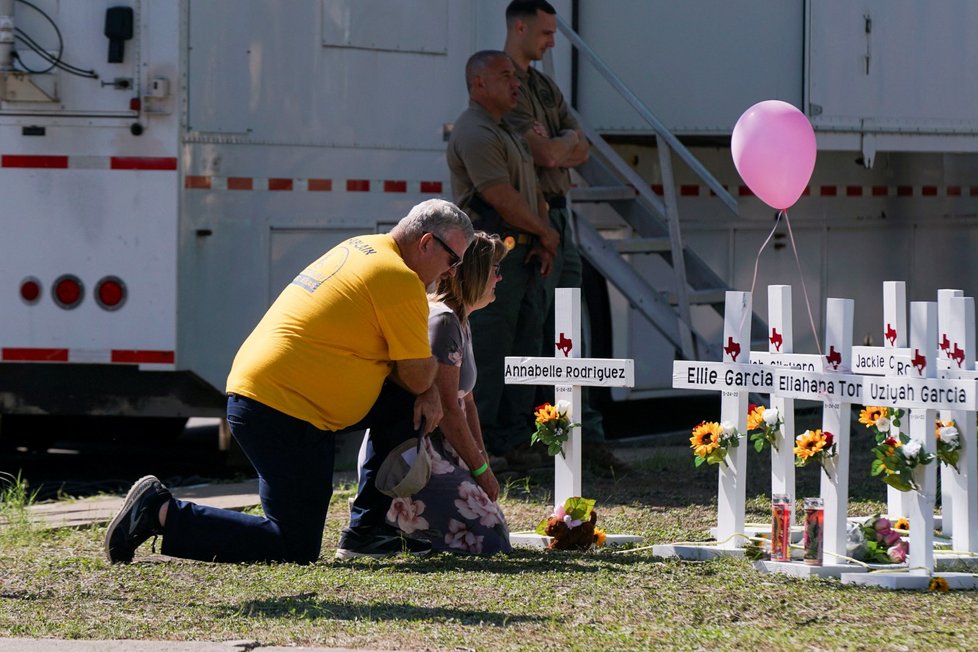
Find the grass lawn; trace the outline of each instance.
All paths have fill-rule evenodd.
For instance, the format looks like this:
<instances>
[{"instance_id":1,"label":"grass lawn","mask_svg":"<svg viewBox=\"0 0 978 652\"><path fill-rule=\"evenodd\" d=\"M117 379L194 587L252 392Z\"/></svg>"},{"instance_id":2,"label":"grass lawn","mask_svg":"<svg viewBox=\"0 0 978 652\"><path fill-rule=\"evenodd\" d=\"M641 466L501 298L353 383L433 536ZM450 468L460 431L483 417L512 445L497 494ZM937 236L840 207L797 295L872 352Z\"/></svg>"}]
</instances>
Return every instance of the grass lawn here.
<instances>
[{"instance_id":1,"label":"grass lawn","mask_svg":"<svg viewBox=\"0 0 978 652\"><path fill-rule=\"evenodd\" d=\"M510 556L471 558L445 555L347 563L331 560L353 487L337 489L325 531L322 558L316 565L225 565L178 561L152 554L147 543L131 566L111 566L101 557L104 528L36 532L17 519L15 507L5 507L12 521L0 531L0 637L256 640L267 645L345 646L379 649L738 649L974 649L978 643L978 592L912 593L843 586L837 580L803 580L760 574L745 560L690 562L655 558L649 549L622 550L604 549L592 554L554 553L522 549ZM647 544L705 540L716 519L716 468L694 469L688 447L663 444L625 475L614 479L585 476L585 495L597 499L598 525L613 532L642 534ZM503 503L512 530L531 529L549 512L549 473L511 480ZM769 512L767 458L751 452L748 521L767 521ZM867 474L852 481L850 515L870 515L884 509L885 485ZM870 466L870 438L854 428L852 467L854 476ZM798 470L798 496L818 495L816 467Z\"/></svg>"}]
</instances>

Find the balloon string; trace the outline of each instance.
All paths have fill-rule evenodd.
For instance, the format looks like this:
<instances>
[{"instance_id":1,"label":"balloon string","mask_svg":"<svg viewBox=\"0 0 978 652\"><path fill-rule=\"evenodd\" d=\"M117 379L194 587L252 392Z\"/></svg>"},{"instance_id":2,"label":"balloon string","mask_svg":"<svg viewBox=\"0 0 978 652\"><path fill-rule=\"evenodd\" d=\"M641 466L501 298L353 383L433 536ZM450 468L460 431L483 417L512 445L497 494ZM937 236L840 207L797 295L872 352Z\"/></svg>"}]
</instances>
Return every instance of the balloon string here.
<instances>
[{"instance_id":1,"label":"balloon string","mask_svg":"<svg viewBox=\"0 0 978 652\"><path fill-rule=\"evenodd\" d=\"M815 343L818 354L823 355L814 321L809 297L802 270L799 256L793 233L786 209L781 211L784 216L788 231L790 240L803 290L807 312Z\"/></svg>"},{"instance_id":2,"label":"balloon string","mask_svg":"<svg viewBox=\"0 0 978 652\"><path fill-rule=\"evenodd\" d=\"M752 280L749 297L753 297L756 286L760 258L762 253L772 238L776 231L777 227L780 222L782 216L787 214L783 211L779 211L774 226L756 254ZM748 314L752 313L752 311L743 311L741 321L737 332L742 332L745 320Z\"/></svg>"}]
</instances>

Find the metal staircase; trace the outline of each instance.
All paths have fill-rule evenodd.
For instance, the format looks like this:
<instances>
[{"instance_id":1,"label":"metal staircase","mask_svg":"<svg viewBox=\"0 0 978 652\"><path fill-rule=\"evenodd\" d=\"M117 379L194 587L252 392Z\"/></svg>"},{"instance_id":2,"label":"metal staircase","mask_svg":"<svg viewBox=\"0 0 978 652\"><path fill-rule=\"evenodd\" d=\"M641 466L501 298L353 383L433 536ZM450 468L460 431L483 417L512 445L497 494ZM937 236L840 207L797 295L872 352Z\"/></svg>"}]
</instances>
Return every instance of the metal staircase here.
<instances>
[{"instance_id":1,"label":"metal staircase","mask_svg":"<svg viewBox=\"0 0 978 652\"><path fill-rule=\"evenodd\" d=\"M733 216L738 214L737 201L627 87L564 20L558 16L558 27L582 57L588 60L655 131L663 191L661 199L651 188L579 114L575 114L591 144L591 158L576 170L576 186L569 192L580 252L676 349L684 359L720 359L720 343L707 341L696 329L689 307L708 304L722 315L725 292L730 288L705 262L683 244L678 213L677 190L673 175L673 154L679 157L712 191ZM671 268L674 277L667 291L654 287L624 258L626 254L659 255ZM605 237L588 217L596 206L602 206L622 228L613 229L627 237ZM751 332L766 333L766 326L754 314ZM544 62L547 73L552 75L552 61L548 56Z\"/></svg>"}]
</instances>

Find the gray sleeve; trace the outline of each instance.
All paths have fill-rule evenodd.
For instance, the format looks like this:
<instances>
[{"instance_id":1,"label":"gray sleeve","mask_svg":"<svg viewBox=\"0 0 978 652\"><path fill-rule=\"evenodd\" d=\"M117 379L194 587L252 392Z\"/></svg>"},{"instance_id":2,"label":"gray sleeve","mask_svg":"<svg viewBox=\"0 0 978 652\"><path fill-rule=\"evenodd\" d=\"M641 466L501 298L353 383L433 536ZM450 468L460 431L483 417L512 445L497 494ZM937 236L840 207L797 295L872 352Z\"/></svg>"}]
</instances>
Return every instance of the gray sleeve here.
<instances>
[{"instance_id":1,"label":"gray sleeve","mask_svg":"<svg viewBox=\"0 0 978 652\"><path fill-rule=\"evenodd\" d=\"M454 313L448 312L431 315L429 319L429 338L433 354L440 363L460 367L462 363L463 351L463 339L460 322Z\"/></svg>"}]
</instances>

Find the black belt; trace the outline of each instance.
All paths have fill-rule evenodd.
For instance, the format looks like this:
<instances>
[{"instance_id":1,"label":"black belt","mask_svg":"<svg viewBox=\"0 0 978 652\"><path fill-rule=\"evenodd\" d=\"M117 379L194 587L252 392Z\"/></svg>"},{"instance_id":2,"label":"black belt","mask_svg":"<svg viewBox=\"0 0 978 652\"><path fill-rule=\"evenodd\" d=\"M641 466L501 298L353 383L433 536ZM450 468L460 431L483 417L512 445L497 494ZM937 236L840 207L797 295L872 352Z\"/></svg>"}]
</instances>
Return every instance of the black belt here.
<instances>
[{"instance_id":1,"label":"black belt","mask_svg":"<svg viewBox=\"0 0 978 652\"><path fill-rule=\"evenodd\" d=\"M500 235L504 240L508 237L513 238L513 247L517 244L531 244L533 240L532 234L521 231L506 222L496 210L476 194L469 199L468 206L477 213L477 217L472 221L475 228Z\"/></svg>"},{"instance_id":2,"label":"black belt","mask_svg":"<svg viewBox=\"0 0 978 652\"><path fill-rule=\"evenodd\" d=\"M567 207L567 201L565 195L555 195L551 196L545 196L545 199L550 209L563 209Z\"/></svg>"}]
</instances>

